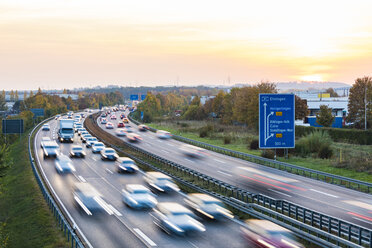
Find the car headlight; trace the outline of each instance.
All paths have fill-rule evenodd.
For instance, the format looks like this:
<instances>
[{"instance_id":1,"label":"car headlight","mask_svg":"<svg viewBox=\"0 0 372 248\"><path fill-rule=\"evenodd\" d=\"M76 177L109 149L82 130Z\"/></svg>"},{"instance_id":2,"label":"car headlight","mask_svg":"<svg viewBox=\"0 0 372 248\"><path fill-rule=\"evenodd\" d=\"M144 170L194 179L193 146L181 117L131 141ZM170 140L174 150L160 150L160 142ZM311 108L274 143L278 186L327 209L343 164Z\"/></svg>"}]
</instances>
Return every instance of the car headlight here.
<instances>
[{"instance_id":1,"label":"car headlight","mask_svg":"<svg viewBox=\"0 0 372 248\"><path fill-rule=\"evenodd\" d=\"M172 228L178 232L182 233L185 231L183 230L174 224L167 220L163 221L170 226Z\"/></svg>"}]
</instances>

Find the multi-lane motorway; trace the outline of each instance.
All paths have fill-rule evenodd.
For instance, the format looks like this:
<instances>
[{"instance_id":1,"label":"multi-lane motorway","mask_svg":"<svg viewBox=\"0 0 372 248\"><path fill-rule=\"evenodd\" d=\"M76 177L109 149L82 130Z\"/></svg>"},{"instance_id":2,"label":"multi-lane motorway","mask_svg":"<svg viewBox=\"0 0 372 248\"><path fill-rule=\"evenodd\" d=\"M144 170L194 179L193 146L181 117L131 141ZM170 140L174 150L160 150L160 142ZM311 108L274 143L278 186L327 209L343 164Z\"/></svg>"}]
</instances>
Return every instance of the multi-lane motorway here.
<instances>
[{"instance_id":1,"label":"multi-lane motorway","mask_svg":"<svg viewBox=\"0 0 372 248\"><path fill-rule=\"evenodd\" d=\"M42 136L57 139L57 121L53 120L49 122L51 128L50 131L37 131L34 142L34 147L36 159L42 173L63 205L92 247L199 247L244 247L244 241L240 234L241 222L233 220L203 222L206 228L204 233L190 237L184 237L180 238L169 235L162 231L154 224L148 211L130 209L122 203L121 192L125 185L131 183L136 183L144 184L142 173L132 174L120 174L116 172L114 162L102 161L99 154L93 154L89 148L84 148L87 155L84 159L76 158L72 160L77 171L70 174L60 174L56 171L53 158L44 158L40 145ZM96 188L110 206L113 214L101 213L89 216L76 205L73 198L72 189L74 184L79 181L89 183ZM170 201L183 204L184 196L182 192L170 194L158 194L158 202L164 202ZM165 153L172 148L157 141L152 134L148 133L144 142L140 145L147 148L148 139L160 149L164 149ZM75 133L74 144L66 143L60 144L61 153L68 155L72 146L78 144L82 145L79 137Z\"/></svg>"},{"instance_id":2,"label":"multi-lane motorway","mask_svg":"<svg viewBox=\"0 0 372 248\"><path fill-rule=\"evenodd\" d=\"M164 158L218 179L252 192L256 192L279 199L283 199L316 211L348 221L367 228L372 229L372 196L367 194L348 189L292 174L246 161L207 150L204 158L199 159L191 158L185 155L182 150L183 143L173 139L165 140L159 139L155 133L149 131L145 132L139 132L135 124L130 123L134 131L141 135L143 140L133 144L141 148ZM104 125L100 124L98 120L98 125L105 131L115 136L115 129L106 129ZM120 113L116 111L117 120L108 120L114 123L115 128L120 120ZM128 141L124 136L122 139Z\"/></svg>"}]
</instances>

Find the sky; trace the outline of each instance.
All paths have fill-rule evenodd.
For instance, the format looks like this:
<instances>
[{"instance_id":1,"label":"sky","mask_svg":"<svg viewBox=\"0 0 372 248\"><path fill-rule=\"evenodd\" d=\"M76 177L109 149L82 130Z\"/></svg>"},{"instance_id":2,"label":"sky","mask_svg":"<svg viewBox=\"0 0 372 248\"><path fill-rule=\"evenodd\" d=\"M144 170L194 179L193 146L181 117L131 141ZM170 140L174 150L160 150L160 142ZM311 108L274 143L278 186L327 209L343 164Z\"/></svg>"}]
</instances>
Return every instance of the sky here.
<instances>
[{"instance_id":1,"label":"sky","mask_svg":"<svg viewBox=\"0 0 372 248\"><path fill-rule=\"evenodd\" d=\"M372 0L366 0L305 0L272 0L249 1L189 0L185 1L163 0L135 1L117 0L65 0L61 1L47 0L1 0L0 5L0 89L55 89L112 85L131 86L184 85L231 85L237 83L253 83L263 81L279 82L296 81L328 81L352 84L357 77L372 76Z\"/></svg>"}]
</instances>

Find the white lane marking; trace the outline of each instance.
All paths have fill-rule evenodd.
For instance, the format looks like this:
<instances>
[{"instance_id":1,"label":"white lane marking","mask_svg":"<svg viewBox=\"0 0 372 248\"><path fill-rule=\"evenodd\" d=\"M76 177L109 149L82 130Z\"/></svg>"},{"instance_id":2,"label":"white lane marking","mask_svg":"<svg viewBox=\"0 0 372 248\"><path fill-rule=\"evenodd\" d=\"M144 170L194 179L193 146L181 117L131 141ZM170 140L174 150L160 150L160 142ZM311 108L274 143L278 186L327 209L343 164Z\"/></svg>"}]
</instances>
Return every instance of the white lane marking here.
<instances>
[{"instance_id":1,"label":"white lane marking","mask_svg":"<svg viewBox=\"0 0 372 248\"><path fill-rule=\"evenodd\" d=\"M228 173L226 173L222 171L217 171L217 172L227 176L230 176L231 178L232 175Z\"/></svg>"},{"instance_id":2,"label":"white lane marking","mask_svg":"<svg viewBox=\"0 0 372 248\"><path fill-rule=\"evenodd\" d=\"M139 229L137 228L133 228L134 231L139 235L151 246L157 246L156 243L155 243L147 236Z\"/></svg>"},{"instance_id":3,"label":"white lane marking","mask_svg":"<svg viewBox=\"0 0 372 248\"><path fill-rule=\"evenodd\" d=\"M147 136L151 139L153 139L155 138L151 136Z\"/></svg>"},{"instance_id":4,"label":"white lane marking","mask_svg":"<svg viewBox=\"0 0 372 248\"><path fill-rule=\"evenodd\" d=\"M281 192L270 188L267 190L269 190L276 193L281 194L288 197L292 197L292 196Z\"/></svg>"},{"instance_id":5,"label":"white lane marking","mask_svg":"<svg viewBox=\"0 0 372 248\"><path fill-rule=\"evenodd\" d=\"M106 171L110 173L110 174L114 174L110 169L106 168Z\"/></svg>"},{"instance_id":6,"label":"white lane marking","mask_svg":"<svg viewBox=\"0 0 372 248\"><path fill-rule=\"evenodd\" d=\"M166 153L169 153L169 151L162 149L160 150L164 152Z\"/></svg>"},{"instance_id":7,"label":"white lane marking","mask_svg":"<svg viewBox=\"0 0 372 248\"><path fill-rule=\"evenodd\" d=\"M91 158L95 161L96 161L98 160L94 157Z\"/></svg>"},{"instance_id":8,"label":"white lane marking","mask_svg":"<svg viewBox=\"0 0 372 248\"><path fill-rule=\"evenodd\" d=\"M218 159L213 159L214 161L222 163L227 163L223 161Z\"/></svg>"},{"instance_id":9,"label":"white lane marking","mask_svg":"<svg viewBox=\"0 0 372 248\"><path fill-rule=\"evenodd\" d=\"M370 211L372 211L372 205L367 204L367 203L357 201L349 200L345 200L347 201L342 201L348 204L352 205L366 209Z\"/></svg>"},{"instance_id":10,"label":"white lane marking","mask_svg":"<svg viewBox=\"0 0 372 248\"><path fill-rule=\"evenodd\" d=\"M86 181L83 177L79 175L78 177L81 182L86 182Z\"/></svg>"},{"instance_id":11,"label":"white lane marking","mask_svg":"<svg viewBox=\"0 0 372 248\"><path fill-rule=\"evenodd\" d=\"M111 210L116 214L114 215L121 216L122 216L122 214L110 204L108 204L109 208L111 208Z\"/></svg>"},{"instance_id":12,"label":"white lane marking","mask_svg":"<svg viewBox=\"0 0 372 248\"><path fill-rule=\"evenodd\" d=\"M198 246L197 246L193 243L190 241L188 241L193 247L198 248Z\"/></svg>"},{"instance_id":13,"label":"white lane marking","mask_svg":"<svg viewBox=\"0 0 372 248\"><path fill-rule=\"evenodd\" d=\"M372 223L368 221L357 217L352 217L352 218L365 223L370 224Z\"/></svg>"},{"instance_id":14,"label":"white lane marking","mask_svg":"<svg viewBox=\"0 0 372 248\"><path fill-rule=\"evenodd\" d=\"M263 175L270 178L275 179L279 181L286 182L298 182L298 180L286 177L280 176L264 171L259 170L254 168L248 167L237 167L240 169L244 170L261 175Z\"/></svg>"},{"instance_id":15,"label":"white lane marking","mask_svg":"<svg viewBox=\"0 0 372 248\"><path fill-rule=\"evenodd\" d=\"M331 194L320 191L314 189L310 189L311 191L316 192L320 194L321 194L332 197L336 198L340 198L339 197Z\"/></svg>"},{"instance_id":16,"label":"white lane marking","mask_svg":"<svg viewBox=\"0 0 372 248\"><path fill-rule=\"evenodd\" d=\"M185 160L191 162L191 163L195 163L195 162L189 159L185 158Z\"/></svg>"}]
</instances>

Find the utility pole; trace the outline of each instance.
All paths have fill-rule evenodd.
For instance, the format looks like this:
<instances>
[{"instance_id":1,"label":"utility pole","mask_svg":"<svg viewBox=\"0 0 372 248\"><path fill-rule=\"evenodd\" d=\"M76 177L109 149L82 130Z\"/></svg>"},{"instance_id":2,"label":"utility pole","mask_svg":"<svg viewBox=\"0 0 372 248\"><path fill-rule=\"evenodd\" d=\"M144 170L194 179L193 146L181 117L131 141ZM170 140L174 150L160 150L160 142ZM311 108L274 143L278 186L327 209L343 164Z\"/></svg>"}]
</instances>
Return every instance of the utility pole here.
<instances>
[{"instance_id":1,"label":"utility pole","mask_svg":"<svg viewBox=\"0 0 372 248\"><path fill-rule=\"evenodd\" d=\"M365 130L367 130L367 83L365 86L365 100L364 98L365 104L365 124L364 122L365 126Z\"/></svg>"}]
</instances>

